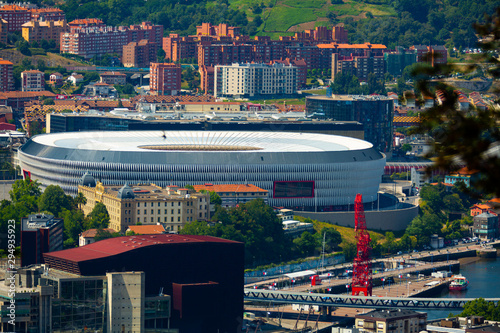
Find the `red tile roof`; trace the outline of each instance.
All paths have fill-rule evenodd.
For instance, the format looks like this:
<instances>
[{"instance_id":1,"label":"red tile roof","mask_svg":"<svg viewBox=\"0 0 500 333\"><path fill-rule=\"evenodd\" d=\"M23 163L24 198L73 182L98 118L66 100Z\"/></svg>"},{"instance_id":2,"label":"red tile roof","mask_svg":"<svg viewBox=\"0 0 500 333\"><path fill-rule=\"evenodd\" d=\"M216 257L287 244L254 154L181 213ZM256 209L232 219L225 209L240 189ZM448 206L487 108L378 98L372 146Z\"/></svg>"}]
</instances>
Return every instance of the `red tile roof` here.
<instances>
[{"instance_id":1,"label":"red tile roof","mask_svg":"<svg viewBox=\"0 0 500 333\"><path fill-rule=\"evenodd\" d=\"M164 226L160 225L130 225L128 228L136 234L140 235L155 234L161 234L165 232Z\"/></svg>"},{"instance_id":2,"label":"red tile roof","mask_svg":"<svg viewBox=\"0 0 500 333\"><path fill-rule=\"evenodd\" d=\"M81 237L88 238L94 238L96 235L98 231L98 229L88 229L90 230L83 231L80 235ZM106 228L101 230L106 231L113 233L116 231L114 229Z\"/></svg>"},{"instance_id":3,"label":"red tile roof","mask_svg":"<svg viewBox=\"0 0 500 333\"><path fill-rule=\"evenodd\" d=\"M269 192L252 184L219 184L215 185L211 184L205 184L203 185L192 185L196 191L204 190L213 191L217 193L228 192L237 192L241 193L250 192Z\"/></svg>"}]
</instances>

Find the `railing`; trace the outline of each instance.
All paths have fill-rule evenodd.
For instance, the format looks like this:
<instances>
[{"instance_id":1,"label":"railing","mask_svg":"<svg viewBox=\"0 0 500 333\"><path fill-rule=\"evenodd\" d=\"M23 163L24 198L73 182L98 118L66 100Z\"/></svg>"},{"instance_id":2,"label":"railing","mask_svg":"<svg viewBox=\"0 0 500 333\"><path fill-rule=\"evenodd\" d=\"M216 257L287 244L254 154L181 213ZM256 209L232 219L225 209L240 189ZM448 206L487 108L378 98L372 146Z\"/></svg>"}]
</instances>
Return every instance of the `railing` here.
<instances>
[{"instance_id":1,"label":"railing","mask_svg":"<svg viewBox=\"0 0 500 333\"><path fill-rule=\"evenodd\" d=\"M451 299L443 298L437 299L415 298L379 297L353 296L295 292L269 291L250 289L244 289L244 301L255 301L273 303L304 304L311 305L319 305L341 307L366 308L386 308L390 307L399 308L426 309L462 309L466 303L475 299L473 298L455 298ZM485 299L486 302L490 302L497 305L500 300L499 298Z\"/></svg>"}]
</instances>

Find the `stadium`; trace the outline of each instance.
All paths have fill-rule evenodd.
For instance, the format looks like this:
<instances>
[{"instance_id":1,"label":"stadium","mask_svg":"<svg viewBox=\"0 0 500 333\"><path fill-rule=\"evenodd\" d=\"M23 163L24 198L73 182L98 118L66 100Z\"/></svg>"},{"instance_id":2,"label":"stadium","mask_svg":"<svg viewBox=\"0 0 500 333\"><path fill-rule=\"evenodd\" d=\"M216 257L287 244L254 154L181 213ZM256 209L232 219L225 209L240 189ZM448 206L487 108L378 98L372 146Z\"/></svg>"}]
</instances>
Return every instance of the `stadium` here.
<instances>
[{"instance_id":1,"label":"stadium","mask_svg":"<svg viewBox=\"0 0 500 333\"><path fill-rule=\"evenodd\" d=\"M323 209L328 210L347 205L352 201L357 193L361 193L366 203L376 197L385 164L385 156L375 149L371 143L358 139L332 135L305 133L273 132L189 131L138 131L114 132L75 132L39 135L34 137L18 150L19 162L24 175L41 182L43 188L52 184L59 185L69 194L76 194L79 181L86 172L105 184L121 184L154 183L160 186L176 185L180 186L210 183L215 184L250 183L269 191L269 205L310 210Z\"/></svg>"}]
</instances>

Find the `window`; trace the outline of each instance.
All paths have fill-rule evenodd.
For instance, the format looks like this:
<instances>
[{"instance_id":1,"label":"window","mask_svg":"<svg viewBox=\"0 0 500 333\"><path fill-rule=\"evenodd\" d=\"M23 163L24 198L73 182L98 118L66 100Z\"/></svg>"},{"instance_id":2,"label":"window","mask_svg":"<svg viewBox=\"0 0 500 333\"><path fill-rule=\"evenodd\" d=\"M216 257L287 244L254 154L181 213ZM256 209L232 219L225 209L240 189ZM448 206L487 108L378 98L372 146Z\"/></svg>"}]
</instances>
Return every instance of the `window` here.
<instances>
[{"instance_id":1,"label":"window","mask_svg":"<svg viewBox=\"0 0 500 333\"><path fill-rule=\"evenodd\" d=\"M151 218L151 222L154 222L154 218L152 216Z\"/></svg>"},{"instance_id":2,"label":"window","mask_svg":"<svg viewBox=\"0 0 500 333\"><path fill-rule=\"evenodd\" d=\"M179 208L178 210L178 214L181 214L181 210Z\"/></svg>"},{"instance_id":3,"label":"window","mask_svg":"<svg viewBox=\"0 0 500 333\"><path fill-rule=\"evenodd\" d=\"M159 208L158 210L158 214L161 214L161 210Z\"/></svg>"},{"instance_id":4,"label":"window","mask_svg":"<svg viewBox=\"0 0 500 333\"><path fill-rule=\"evenodd\" d=\"M145 214L147 214L147 210L145 208L144 213Z\"/></svg>"},{"instance_id":5,"label":"window","mask_svg":"<svg viewBox=\"0 0 500 333\"><path fill-rule=\"evenodd\" d=\"M171 217L171 222L174 222L174 217Z\"/></svg>"},{"instance_id":6,"label":"window","mask_svg":"<svg viewBox=\"0 0 500 333\"><path fill-rule=\"evenodd\" d=\"M171 212L171 214L174 214L174 209L172 209Z\"/></svg>"},{"instance_id":7,"label":"window","mask_svg":"<svg viewBox=\"0 0 500 333\"><path fill-rule=\"evenodd\" d=\"M178 222L180 222L180 217L178 217Z\"/></svg>"},{"instance_id":8,"label":"window","mask_svg":"<svg viewBox=\"0 0 500 333\"><path fill-rule=\"evenodd\" d=\"M137 210L137 214L140 215L140 210Z\"/></svg>"},{"instance_id":9,"label":"window","mask_svg":"<svg viewBox=\"0 0 500 333\"><path fill-rule=\"evenodd\" d=\"M151 207L153 207L153 202L151 202Z\"/></svg>"}]
</instances>

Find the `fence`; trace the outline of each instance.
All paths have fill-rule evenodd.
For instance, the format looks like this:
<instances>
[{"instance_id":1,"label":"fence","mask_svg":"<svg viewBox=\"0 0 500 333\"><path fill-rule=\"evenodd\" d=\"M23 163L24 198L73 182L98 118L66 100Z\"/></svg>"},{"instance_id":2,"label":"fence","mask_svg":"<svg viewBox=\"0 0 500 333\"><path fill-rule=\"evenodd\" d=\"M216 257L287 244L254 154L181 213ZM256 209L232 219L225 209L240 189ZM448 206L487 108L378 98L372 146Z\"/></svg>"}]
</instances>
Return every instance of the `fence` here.
<instances>
[{"instance_id":1,"label":"fence","mask_svg":"<svg viewBox=\"0 0 500 333\"><path fill-rule=\"evenodd\" d=\"M245 284L249 283L253 283L265 280L270 279L279 275L296 272L307 270L316 270L322 267L332 266L338 264L345 262L345 259L343 255L340 254L322 259L309 260L302 263L279 266L266 269L249 272L245 273Z\"/></svg>"}]
</instances>

